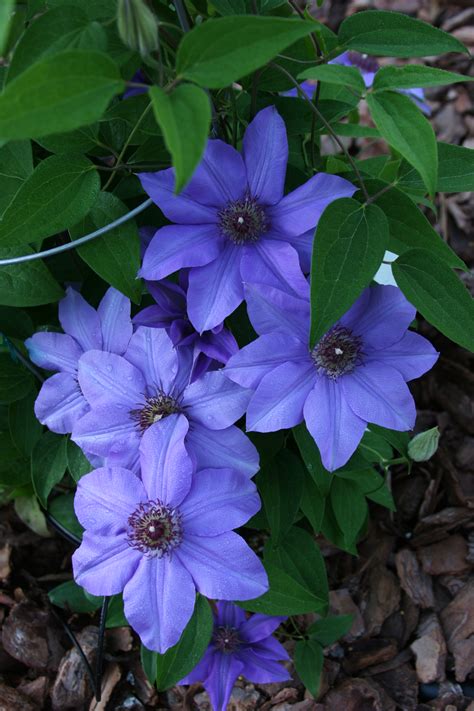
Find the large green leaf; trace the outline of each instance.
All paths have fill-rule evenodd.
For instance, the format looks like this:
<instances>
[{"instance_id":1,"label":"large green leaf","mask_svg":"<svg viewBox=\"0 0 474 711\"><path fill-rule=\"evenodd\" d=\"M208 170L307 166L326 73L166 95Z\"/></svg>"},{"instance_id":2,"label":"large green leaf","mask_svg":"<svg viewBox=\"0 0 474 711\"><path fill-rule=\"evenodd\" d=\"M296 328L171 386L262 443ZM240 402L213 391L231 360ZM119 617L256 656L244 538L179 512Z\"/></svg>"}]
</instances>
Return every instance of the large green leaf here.
<instances>
[{"instance_id":1,"label":"large green leaf","mask_svg":"<svg viewBox=\"0 0 474 711\"><path fill-rule=\"evenodd\" d=\"M332 616L316 621L308 630L308 635L319 643L323 647L331 645L348 632L351 628L354 617L351 613L344 615Z\"/></svg>"},{"instance_id":2,"label":"large green leaf","mask_svg":"<svg viewBox=\"0 0 474 711\"><path fill-rule=\"evenodd\" d=\"M333 475L324 468L318 448L313 438L307 429L304 422L293 428L293 433L303 460L313 480L324 498L328 495L333 479Z\"/></svg>"},{"instance_id":3,"label":"large green leaf","mask_svg":"<svg viewBox=\"0 0 474 711\"><path fill-rule=\"evenodd\" d=\"M15 141L7 144L0 148L0 215L3 213L25 180L33 172L33 167L31 143L28 141Z\"/></svg>"},{"instance_id":4,"label":"large green leaf","mask_svg":"<svg viewBox=\"0 0 474 711\"><path fill-rule=\"evenodd\" d=\"M294 657L295 668L301 680L305 686L315 698L318 696L324 659L323 650L319 642L313 639L307 639L296 642Z\"/></svg>"},{"instance_id":5,"label":"large green leaf","mask_svg":"<svg viewBox=\"0 0 474 711\"><path fill-rule=\"evenodd\" d=\"M309 521L315 534L320 533L325 507L325 498L321 492L321 491L309 473L310 472L306 472L303 491L303 496L301 500L301 509Z\"/></svg>"},{"instance_id":6,"label":"large green leaf","mask_svg":"<svg viewBox=\"0 0 474 711\"><path fill-rule=\"evenodd\" d=\"M343 315L358 297L364 288L369 285L381 262L388 242L388 223L382 211L373 204L365 206L350 198L341 198L331 203L325 210L319 221L313 244L311 279L311 345L314 345L335 321Z\"/></svg>"},{"instance_id":7,"label":"large green leaf","mask_svg":"<svg viewBox=\"0 0 474 711\"><path fill-rule=\"evenodd\" d=\"M141 293L141 280L137 279L137 275L140 265L140 247L138 231L135 221L130 220L103 235L77 248L79 255L93 270L107 282L126 295L135 302L139 304ZM128 208L112 193L101 191L89 214L70 230L71 238L75 239L104 226L120 217L128 212Z\"/></svg>"},{"instance_id":8,"label":"large green leaf","mask_svg":"<svg viewBox=\"0 0 474 711\"><path fill-rule=\"evenodd\" d=\"M70 580L55 587L48 592L48 596L51 603L70 612L85 613L92 613L101 607L102 598L97 597L93 600L85 594L84 590L72 580Z\"/></svg>"},{"instance_id":9,"label":"large green leaf","mask_svg":"<svg viewBox=\"0 0 474 711\"><path fill-rule=\"evenodd\" d=\"M438 159L435 134L430 123L410 98L396 91L382 91L376 94L368 94L367 99L372 117L383 138L411 164L418 170L429 193L434 194L437 183Z\"/></svg>"},{"instance_id":10,"label":"large green leaf","mask_svg":"<svg viewBox=\"0 0 474 711\"><path fill-rule=\"evenodd\" d=\"M208 88L222 88L256 70L271 60L279 53L299 39L311 33L315 26L310 22L294 19L252 16L244 15L208 20L185 35L178 48L177 61L177 74Z\"/></svg>"},{"instance_id":11,"label":"large green leaf","mask_svg":"<svg viewBox=\"0 0 474 711\"><path fill-rule=\"evenodd\" d=\"M183 84L176 88L172 93L168 94L159 87L155 86L150 89L150 94L156 119L162 130L165 143L172 156L172 161L175 172L175 192L179 192L190 179L201 158L205 148L209 131L211 118L210 100L204 91L195 85Z\"/></svg>"},{"instance_id":12,"label":"large green leaf","mask_svg":"<svg viewBox=\"0 0 474 711\"><path fill-rule=\"evenodd\" d=\"M36 260L19 264L4 266L0 265L0 304L10 306L25 307L51 303L59 300L64 295L62 290L42 261ZM0 248L0 260L17 256L18 248ZM26 254L33 253L31 249L23 247L22 252Z\"/></svg>"},{"instance_id":13,"label":"large green leaf","mask_svg":"<svg viewBox=\"0 0 474 711\"><path fill-rule=\"evenodd\" d=\"M29 457L35 445L41 437L43 430L42 426L36 417L34 411L34 405L36 397L36 391L31 391L23 398L12 403L9 408L9 426L12 439L16 447L25 457Z\"/></svg>"},{"instance_id":14,"label":"large green leaf","mask_svg":"<svg viewBox=\"0 0 474 711\"><path fill-rule=\"evenodd\" d=\"M354 544L367 516L368 509L365 497L355 481L347 480L336 476L331 489L331 502L337 523L343 533L347 545Z\"/></svg>"},{"instance_id":15,"label":"large green leaf","mask_svg":"<svg viewBox=\"0 0 474 711\"><path fill-rule=\"evenodd\" d=\"M124 90L125 84L116 65L107 55L100 52L76 49L65 51L42 59L27 69L9 84L0 95L0 140L32 138L73 130L93 122L100 118L111 98Z\"/></svg>"},{"instance_id":16,"label":"large green leaf","mask_svg":"<svg viewBox=\"0 0 474 711\"><path fill-rule=\"evenodd\" d=\"M341 25L338 38L341 45L346 49L350 49L365 53L383 56L408 57L430 56L447 52L469 52L459 40L434 26L400 13L377 10L368 10L363 12L356 13L345 19Z\"/></svg>"},{"instance_id":17,"label":"large green leaf","mask_svg":"<svg viewBox=\"0 0 474 711\"><path fill-rule=\"evenodd\" d=\"M53 155L40 162L32 174L21 186L0 221L0 242L2 246L30 243L64 230L77 223L94 205L100 190L100 180L93 164L86 157L75 155Z\"/></svg>"},{"instance_id":18,"label":"large green leaf","mask_svg":"<svg viewBox=\"0 0 474 711\"><path fill-rule=\"evenodd\" d=\"M34 383L34 379L32 375L23 365L13 362L12 358L6 353L0 353L0 404L12 403L25 397L32 390Z\"/></svg>"},{"instance_id":19,"label":"large green leaf","mask_svg":"<svg viewBox=\"0 0 474 711\"><path fill-rule=\"evenodd\" d=\"M33 484L36 494L43 507L46 507L49 494L53 488L62 478L65 472L67 465L67 455L66 450L67 438L47 431L38 442L34 448L31 461L32 467L31 471Z\"/></svg>"},{"instance_id":20,"label":"large green leaf","mask_svg":"<svg viewBox=\"0 0 474 711\"><path fill-rule=\"evenodd\" d=\"M474 77L472 77L435 68L418 65L407 65L403 67L389 66L383 67L377 71L373 84L373 90L378 91L386 89L407 89L417 87L424 87L437 86L461 82L474 81Z\"/></svg>"},{"instance_id":21,"label":"large green leaf","mask_svg":"<svg viewBox=\"0 0 474 711\"><path fill-rule=\"evenodd\" d=\"M460 345L474 352L474 302L467 289L452 270L443 262L433 255L423 250L415 249L410 250L399 256L392 266L394 276L397 283L407 298L420 312L425 318L449 338Z\"/></svg>"},{"instance_id":22,"label":"large green leaf","mask_svg":"<svg viewBox=\"0 0 474 711\"><path fill-rule=\"evenodd\" d=\"M437 146L438 154L438 180L436 188L437 192L455 192L474 191L474 149L438 142ZM404 163L401 168L399 181L400 187L413 190L423 190L424 184L418 172L408 164Z\"/></svg>"},{"instance_id":23,"label":"large green leaf","mask_svg":"<svg viewBox=\"0 0 474 711\"><path fill-rule=\"evenodd\" d=\"M285 449L279 453L277 457L259 473L256 482L263 501L264 508L273 538L277 542L285 536L295 520L299 507L303 491L303 485L305 473L300 459L289 450Z\"/></svg>"},{"instance_id":24,"label":"large green leaf","mask_svg":"<svg viewBox=\"0 0 474 711\"><path fill-rule=\"evenodd\" d=\"M326 82L349 87L354 90L360 95L364 92L366 88L365 83L360 72L356 67L352 67L336 64L323 64L305 70L297 76L302 80L308 80L308 79Z\"/></svg>"},{"instance_id":25,"label":"large green leaf","mask_svg":"<svg viewBox=\"0 0 474 711\"><path fill-rule=\"evenodd\" d=\"M14 12L15 0L3 0L0 4L0 56L3 54L8 38L9 31L10 27L11 18Z\"/></svg>"}]
</instances>

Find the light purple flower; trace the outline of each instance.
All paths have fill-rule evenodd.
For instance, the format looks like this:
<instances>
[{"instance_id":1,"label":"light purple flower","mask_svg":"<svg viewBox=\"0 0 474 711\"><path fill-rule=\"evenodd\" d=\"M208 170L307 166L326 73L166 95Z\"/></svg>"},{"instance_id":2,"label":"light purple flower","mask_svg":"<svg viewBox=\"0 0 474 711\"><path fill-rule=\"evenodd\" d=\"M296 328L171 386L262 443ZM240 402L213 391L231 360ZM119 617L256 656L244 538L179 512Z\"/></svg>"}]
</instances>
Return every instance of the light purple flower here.
<instances>
[{"instance_id":1,"label":"light purple flower","mask_svg":"<svg viewBox=\"0 0 474 711\"><path fill-rule=\"evenodd\" d=\"M168 419L175 420L182 414L191 423L185 442L200 468L228 466L251 476L258 470L259 460L257 451L245 434L233 424L244 414L251 393L232 382L219 371L208 372L191 384L192 352L189 348L175 349L165 330L140 326L133 335L123 357L98 351L89 351L80 358L78 373L80 386L91 409L74 427L72 439L84 450L107 458L107 465L126 467L137 472L139 447L144 432L156 422L163 426Z\"/></svg>"},{"instance_id":2,"label":"light purple flower","mask_svg":"<svg viewBox=\"0 0 474 711\"><path fill-rule=\"evenodd\" d=\"M414 402L406 382L422 375L437 361L438 354L427 340L417 334L407 330L417 311L396 287L379 285L365 290L350 309L319 341L313 349L309 348L310 307L308 286L306 292L297 297L264 284L250 284L245 287L249 317L259 337L230 359L224 371L232 380L254 391L247 410L247 429L261 432L274 431L295 426L304 420L320 451L325 468L332 471L344 465L356 449L369 422L391 429L405 431L413 428L416 415Z\"/></svg>"},{"instance_id":3,"label":"light purple flower","mask_svg":"<svg viewBox=\"0 0 474 711\"><path fill-rule=\"evenodd\" d=\"M181 415L152 426L144 435L140 447L141 480L127 469L108 467L96 470L79 480L75 501L75 512L85 531L81 545L72 557L75 581L92 594L109 596L123 591L125 616L147 648L162 653L178 641L194 610L196 590L208 597L228 599L253 599L268 591L268 580L262 564L243 539L231 530L242 525L260 509L260 501L253 481L230 469L204 469L193 474L193 464L183 443L189 426L186 418Z\"/></svg>"},{"instance_id":4,"label":"light purple flower","mask_svg":"<svg viewBox=\"0 0 474 711\"><path fill-rule=\"evenodd\" d=\"M121 354L126 351L132 332L132 325L130 317L130 300L113 288L109 288L96 311L75 289L68 287L66 296L59 304L59 320L65 333L47 332L38 332L25 341L31 360L40 367L59 372L46 380L41 389L35 404L35 413L39 421L53 431L62 434L71 432L75 424L89 409L87 402L82 393L77 380L78 361L83 354L90 350Z\"/></svg>"},{"instance_id":5,"label":"light purple flower","mask_svg":"<svg viewBox=\"0 0 474 711\"><path fill-rule=\"evenodd\" d=\"M209 370L214 370L226 363L231 356L238 351L238 344L230 331L222 323L201 335L194 329L187 315L187 305L186 294L188 286L188 270L181 270L178 284L166 279L156 282L146 282L147 288L157 304L145 308L136 315L133 320L134 325L142 325L152 327L165 328L173 343L177 347L191 347L193 352L192 382Z\"/></svg>"},{"instance_id":6,"label":"light purple flower","mask_svg":"<svg viewBox=\"0 0 474 711\"><path fill-rule=\"evenodd\" d=\"M244 299L243 283L271 277L275 286L285 276L287 256L293 247L299 252L303 268L309 267L314 229L325 207L337 198L351 196L356 188L344 179L334 175L318 174L288 195L283 196L288 152L285 124L274 107L268 107L258 113L248 127L243 140L242 156L231 146L219 140L209 140L203 159L186 188L178 195L174 194L174 172L173 168L155 173L143 173L139 176L145 190L169 220L175 223L159 229L146 251L140 275L149 280L158 280L184 267L189 267L188 314L195 328L201 333L218 326Z\"/></svg>"},{"instance_id":7,"label":"light purple flower","mask_svg":"<svg viewBox=\"0 0 474 711\"><path fill-rule=\"evenodd\" d=\"M230 602L218 602L212 640L202 659L191 673L179 682L180 685L202 682L209 695L214 711L226 711L234 684L238 676L242 675L250 681L259 684L291 680L288 670L277 662L289 659L286 649L271 635L286 618L255 614L248 618L243 610Z\"/></svg>"}]
</instances>

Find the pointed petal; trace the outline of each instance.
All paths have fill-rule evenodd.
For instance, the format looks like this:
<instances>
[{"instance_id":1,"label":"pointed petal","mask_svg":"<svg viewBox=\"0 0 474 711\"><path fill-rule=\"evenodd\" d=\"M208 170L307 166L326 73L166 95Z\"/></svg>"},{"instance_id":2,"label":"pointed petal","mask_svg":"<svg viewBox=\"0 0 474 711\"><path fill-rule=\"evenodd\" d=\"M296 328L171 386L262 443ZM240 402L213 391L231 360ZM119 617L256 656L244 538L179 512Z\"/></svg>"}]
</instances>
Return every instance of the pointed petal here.
<instances>
[{"instance_id":1,"label":"pointed petal","mask_svg":"<svg viewBox=\"0 0 474 711\"><path fill-rule=\"evenodd\" d=\"M274 660L289 660L290 658L285 648L273 636L270 636L252 644L253 650L256 653L261 657Z\"/></svg>"},{"instance_id":2,"label":"pointed petal","mask_svg":"<svg viewBox=\"0 0 474 711\"><path fill-rule=\"evenodd\" d=\"M128 462L130 452L138 452L140 437L136 422L130 416L128 411L105 405L93 409L83 416L75 425L73 429L72 438L83 450L104 457L114 456L114 465L128 468Z\"/></svg>"},{"instance_id":3,"label":"pointed petal","mask_svg":"<svg viewBox=\"0 0 474 711\"><path fill-rule=\"evenodd\" d=\"M188 225L176 224L163 227L157 231L146 251L139 275L149 280L158 280L184 267L195 267L206 265L216 259L224 247L224 239L215 225L211 224Z\"/></svg>"},{"instance_id":4,"label":"pointed petal","mask_svg":"<svg viewBox=\"0 0 474 711\"><path fill-rule=\"evenodd\" d=\"M78 361L83 352L82 348L78 344L72 337L64 334L49 332L38 332L25 341L25 345L28 350L30 359L37 365L48 370L55 370L75 374L77 370Z\"/></svg>"},{"instance_id":5,"label":"pointed petal","mask_svg":"<svg viewBox=\"0 0 474 711\"><path fill-rule=\"evenodd\" d=\"M209 695L213 711L227 711L230 697L236 680L243 670L243 663L231 654L214 653L208 677L205 681L204 685Z\"/></svg>"},{"instance_id":6,"label":"pointed petal","mask_svg":"<svg viewBox=\"0 0 474 711\"><path fill-rule=\"evenodd\" d=\"M35 413L38 420L52 431L61 434L71 433L76 423L89 411L89 406L81 392L75 377L69 373L57 373L44 382L35 403Z\"/></svg>"},{"instance_id":7,"label":"pointed petal","mask_svg":"<svg viewBox=\"0 0 474 711\"><path fill-rule=\"evenodd\" d=\"M78 520L86 530L103 535L113 533L126 532L128 519L139 503L149 500L141 480L128 470L116 467L105 467L96 470L82 477L78 483L74 501L74 507Z\"/></svg>"},{"instance_id":8,"label":"pointed petal","mask_svg":"<svg viewBox=\"0 0 474 711\"><path fill-rule=\"evenodd\" d=\"M286 621L287 617L281 616L270 616L262 614L254 614L247 620L245 622L240 629L240 635L243 640L248 643L254 643L269 637L282 623Z\"/></svg>"},{"instance_id":9,"label":"pointed petal","mask_svg":"<svg viewBox=\"0 0 474 711\"><path fill-rule=\"evenodd\" d=\"M118 535L101 535L86 531L83 535L82 543L73 555L72 560L74 576L75 581L91 594L99 596L108 596L122 592L128 580L133 576L141 558L142 554L129 546L125 533Z\"/></svg>"},{"instance_id":10,"label":"pointed petal","mask_svg":"<svg viewBox=\"0 0 474 711\"><path fill-rule=\"evenodd\" d=\"M247 283L256 283L268 285L303 298L307 298L309 291L308 284L302 272L297 251L287 242L274 240L272 232L263 239L251 246L244 247L241 265L241 273L243 281Z\"/></svg>"},{"instance_id":11,"label":"pointed petal","mask_svg":"<svg viewBox=\"0 0 474 711\"><path fill-rule=\"evenodd\" d=\"M268 582L266 573L260 560L243 539L234 532L229 532L211 537L205 537L186 534L180 546L176 550L176 554L191 574L198 590L207 597L228 600L239 600L252 599L265 593L268 589Z\"/></svg>"},{"instance_id":12,"label":"pointed petal","mask_svg":"<svg viewBox=\"0 0 474 711\"><path fill-rule=\"evenodd\" d=\"M201 197L198 191L194 191L193 179L177 196L174 192L175 179L173 167L154 173L142 173L138 175L144 190L170 221L183 224L199 225L216 223L218 219L216 207L207 206L196 199Z\"/></svg>"},{"instance_id":13,"label":"pointed petal","mask_svg":"<svg viewBox=\"0 0 474 711\"><path fill-rule=\"evenodd\" d=\"M180 504L180 510L183 516L183 525L187 533L199 536L214 536L242 526L261 508L261 503L254 483L242 474L231 470L223 469L205 469L195 473L190 491L185 500Z\"/></svg>"},{"instance_id":14,"label":"pointed petal","mask_svg":"<svg viewBox=\"0 0 474 711\"><path fill-rule=\"evenodd\" d=\"M210 205L221 207L230 202L238 200L244 196L247 188L247 177L244 162L239 152L228 144L220 140L209 140L201 163L195 173L187 189L191 189L199 198L200 202Z\"/></svg>"},{"instance_id":15,"label":"pointed petal","mask_svg":"<svg viewBox=\"0 0 474 711\"><path fill-rule=\"evenodd\" d=\"M177 684L180 685L188 685L204 681L208 677L213 658L215 651L213 647L209 646L204 653L204 655L191 672L181 679Z\"/></svg>"},{"instance_id":16,"label":"pointed petal","mask_svg":"<svg viewBox=\"0 0 474 711\"><path fill-rule=\"evenodd\" d=\"M188 386L183 394L183 405L190 420L198 422L210 429L224 429L231 425L244 414L251 395L250 391L233 382L220 371L207 372L198 380Z\"/></svg>"},{"instance_id":17,"label":"pointed petal","mask_svg":"<svg viewBox=\"0 0 474 711\"><path fill-rule=\"evenodd\" d=\"M170 415L148 428L144 434L140 445L141 477L150 499L158 499L171 506L179 506L190 490L193 470L192 463L184 445L184 440L188 430L188 421L183 415Z\"/></svg>"},{"instance_id":18,"label":"pointed petal","mask_svg":"<svg viewBox=\"0 0 474 711\"><path fill-rule=\"evenodd\" d=\"M324 376L319 376L313 389L307 398L304 408L304 418L307 426L319 449L324 467L329 471L334 471L346 463L357 447L366 428L367 421L357 416L349 406L343 394L342 381L336 382Z\"/></svg>"},{"instance_id":19,"label":"pointed petal","mask_svg":"<svg viewBox=\"0 0 474 711\"><path fill-rule=\"evenodd\" d=\"M276 661L261 656L252 649L245 651L244 667L242 673L248 680L254 683L267 683L290 680L291 676L286 668L281 664Z\"/></svg>"},{"instance_id":20,"label":"pointed petal","mask_svg":"<svg viewBox=\"0 0 474 711\"><path fill-rule=\"evenodd\" d=\"M140 325L132 337L124 357L128 361L142 374L145 381L147 394L151 396L155 395L159 389L166 393L170 393L178 370L178 359L176 351L171 340L164 329L152 328Z\"/></svg>"},{"instance_id":21,"label":"pointed petal","mask_svg":"<svg viewBox=\"0 0 474 711\"><path fill-rule=\"evenodd\" d=\"M366 360L369 362L375 360L389 365L399 371L406 382L419 377L432 368L438 359L439 354L427 339L416 333L407 331L401 340L388 347L381 350L372 351L366 355Z\"/></svg>"},{"instance_id":22,"label":"pointed petal","mask_svg":"<svg viewBox=\"0 0 474 711\"><path fill-rule=\"evenodd\" d=\"M251 477L259 470L259 457L258 452L253 444L245 434L235 425L222 430L211 430L196 423L192 423L187 437L186 445L196 458L196 469L228 467L242 473L247 477Z\"/></svg>"},{"instance_id":23,"label":"pointed petal","mask_svg":"<svg viewBox=\"0 0 474 711\"><path fill-rule=\"evenodd\" d=\"M71 287L68 287L65 298L60 301L58 310L60 323L64 331L75 339L84 351L102 348L102 338L99 314L92 308L78 292Z\"/></svg>"},{"instance_id":24,"label":"pointed petal","mask_svg":"<svg viewBox=\"0 0 474 711\"><path fill-rule=\"evenodd\" d=\"M190 574L182 565L175 554L161 558L154 557L148 558L143 556L133 576L126 584L123 595L125 616L132 627L138 633L143 644L149 649L162 654L168 649L177 643L193 612L195 603L195 587Z\"/></svg>"},{"instance_id":25,"label":"pointed petal","mask_svg":"<svg viewBox=\"0 0 474 711\"><path fill-rule=\"evenodd\" d=\"M237 353L239 349L238 343L232 333L227 328L223 328L219 333L213 333L212 331L206 332L196 341L195 346L203 353L210 358L216 360L220 363L225 364L233 354Z\"/></svg>"},{"instance_id":26,"label":"pointed petal","mask_svg":"<svg viewBox=\"0 0 474 711\"><path fill-rule=\"evenodd\" d=\"M344 197L351 197L358 189L348 181L337 176L323 173L317 173L305 183L286 196L277 204L268 210L270 222L275 230L292 235L300 235L315 228L322 214L327 206L336 199Z\"/></svg>"},{"instance_id":27,"label":"pointed petal","mask_svg":"<svg viewBox=\"0 0 474 711\"><path fill-rule=\"evenodd\" d=\"M233 603L229 601L218 601L216 603L217 611L216 624L222 626L228 626L238 628L247 620L246 615L244 610Z\"/></svg>"},{"instance_id":28,"label":"pointed petal","mask_svg":"<svg viewBox=\"0 0 474 711\"><path fill-rule=\"evenodd\" d=\"M142 373L123 357L113 354L100 351L89 351L84 354L79 361L78 378L81 389L88 402L95 407L106 406L122 406L122 410L132 410L142 403L146 385Z\"/></svg>"},{"instance_id":29,"label":"pointed petal","mask_svg":"<svg viewBox=\"0 0 474 711\"><path fill-rule=\"evenodd\" d=\"M218 325L237 308L243 299L243 288L240 267L242 251L239 246L228 242L219 256L213 261L205 266L192 268L189 275L188 304L188 315L193 325L199 333L213 328Z\"/></svg>"},{"instance_id":30,"label":"pointed petal","mask_svg":"<svg viewBox=\"0 0 474 711\"><path fill-rule=\"evenodd\" d=\"M278 202L282 198L288 157L288 145L285 124L274 106L270 106L260 111L249 125L245 133L243 141L243 154L246 167L250 194L258 199L260 203L271 205Z\"/></svg>"},{"instance_id":31,"label":"pointed petal","mask_svg":"<svg viewBox=\"0 0 474 711\"><path fill-rule=\"evenodd\" d=\"M316 370L308 356L308 363L285 363L279 366L264 376L250 402L247 412L247 429L252 431L269 432L292 427L302 422L304 404L312 388L317 377Z\"/></svg>"},{"instance_id":32,"label":"pointed petal","mask_svg":"<svg viewBox=\"0 0 474 711\"><path fill-rule=\"evenodd\" d=\"M315 230L313 228L299 235L291 235L272 230L271 235L273 240L278 240L291 245L298 253L301 269L304 274L309 274L311 268L311 264L313 244Z\"/></svg>"},{"instance_id":33,"label":"pointed petal","mask_svg":"<svg viewBox=\"0 0 474 711\"><path fill-rule=\"evenodd\" d=\"M305 343L309 341L310 310L309 299L303 299L266 285L254 284L245 284L245 295L248 313L251 323L259 335L279 331L287 332Z\"/></svg>"},{"instance_id":34,"label":"pointed petal","mask_svg":"<svg viewBox=\"0 0 474 711\"><path fill-rule=\"evenodd\" d=\"M131 305L130 300L112 286L107 291L100 303L97 311L101 322L103 349L110 352L122 355L126 350L133 331L130 312L131 312Z\"/></svg>"}]
</instances>

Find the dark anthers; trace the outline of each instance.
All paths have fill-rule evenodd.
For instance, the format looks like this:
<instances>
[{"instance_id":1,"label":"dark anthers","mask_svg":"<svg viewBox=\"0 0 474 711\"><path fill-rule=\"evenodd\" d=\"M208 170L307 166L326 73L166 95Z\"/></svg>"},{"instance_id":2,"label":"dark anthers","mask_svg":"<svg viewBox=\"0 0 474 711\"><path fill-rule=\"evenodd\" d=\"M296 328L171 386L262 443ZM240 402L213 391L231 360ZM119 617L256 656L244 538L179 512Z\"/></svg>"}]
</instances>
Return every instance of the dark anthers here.
<instances>
[{"instance_id":1,"label":"dark anthers","mask_svg":"<svg viewBox=\"0 0 474 711\"><path fill-rule=\"evenodd\" d=\"M230 203L218 213L220 228L223 234L227 236L233 243L241 245L258 241L262 234L266 232L268 228L267 218L264 210L253 197L247 196L240 200Z\"/></svg>"},{"instance_id":2,"label":"dark anthers","mask_svg":"<svg viewBox=\"0 0 474 711\"><path fill-rule=\"evenodd\" d=\"M371 72L375 73L379 70L379 65L376 59L365 54L361 54L357 52L349 52L348 57L350 61L353 65L366 72Z\"/></svg>"},{"instance_id":3,"label":"dark anthers","mask_svg":"<svg viewBox=\"0 0 474 711\"><path fill-rule=\"evenodd\" d=\"M324 335L311 352L312 359L319 371L334 380L341 376L352 372L356 366L361 364L362 350L362 343L361 338L353 334L351 330L343 326L337 325L331 329Z\"/></svg>"},{"instance_id":4,"label":"dark anthers","mask_svg":"<svg viewBox=\"0 0 474 711\"><path fill-rule=\"evenodd\" d=\"M229 626L218 626L213 635L213 642L216 648L221 652L228 654L233 654L241 643L237 629Z\"/></svg>"},{"instance_id":5,"label":"dark anthers","mask_svg":"<svg viewBox=\"0 0 474 711\"><path fill-rule=\"evenodd\" d=\"M182 516L178 509L173 508L158 500L141 503L128 519L129 530L127 540L130 546L151 557L161 557L168 554L181 543L183 535L182 526Z\"/></svg>"},{"instance_id":6,"label":"dark anthers","mask_svg":"<svg viewBox=\"0 0 474 711\"><path fill-rule=\"evenodd\" d=\"M179 413L181 412L181 408L176 398L161 391L159 391L155 396L147 398L144 407L130 411L130 415L132 419L136 420L138 427L142 433L152 425L168 415Z\"/></svg>"}]
</instances>

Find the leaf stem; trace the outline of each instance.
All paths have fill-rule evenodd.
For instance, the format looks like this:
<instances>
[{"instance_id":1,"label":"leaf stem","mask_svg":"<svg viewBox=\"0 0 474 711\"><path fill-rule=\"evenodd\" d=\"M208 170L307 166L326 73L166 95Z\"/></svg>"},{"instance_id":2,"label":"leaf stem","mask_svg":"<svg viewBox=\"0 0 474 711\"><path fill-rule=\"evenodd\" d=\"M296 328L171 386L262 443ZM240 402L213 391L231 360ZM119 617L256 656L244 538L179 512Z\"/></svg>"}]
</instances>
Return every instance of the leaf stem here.
<instances>
[{"instance_id":1,"label":"leaf stem","mask_svg":"<svg viewBox=\"0 0 474 711\"><path fill-rule=\"evenodd\" d=\"M122 164L122 160L127 149L136 132L144 119L150 110L152 106L151 101L146 107L138 119L130 133L121 150L118 156L117 160L117 164L102 189L105 192L113 180L116 174L118 166Z\"/></svg>"}]
</instances>

